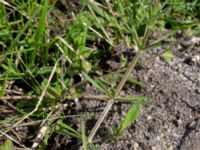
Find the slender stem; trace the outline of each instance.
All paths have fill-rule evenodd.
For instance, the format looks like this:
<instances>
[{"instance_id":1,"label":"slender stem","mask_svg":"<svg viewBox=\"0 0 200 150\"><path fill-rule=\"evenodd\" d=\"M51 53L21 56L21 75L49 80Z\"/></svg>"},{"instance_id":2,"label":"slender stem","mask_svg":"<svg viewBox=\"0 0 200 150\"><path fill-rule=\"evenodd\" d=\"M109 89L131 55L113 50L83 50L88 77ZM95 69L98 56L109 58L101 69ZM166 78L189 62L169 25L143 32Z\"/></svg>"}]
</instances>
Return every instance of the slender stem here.
<instances>
[{"instance_id":1,"label":"slender stem","mask_svg":"<svg viewBox=\"0 0 200 150\"><path fill-rule=\"evenodd\" d=\"M114 102L114 100L109 100L102 114L96 123L91 132L88 138L88 141L89 143L93 141L92 140L94 136L99 128L99 127L105 118L108 113Z\"/></svg>"},{"instance_id":2,"label":"slender stem","mask_svg":"<svg viewBox=\"0 0 200 150\"><path fill-rule=\"evenodd\" d=\"M139 50L135 57L132 61L130 65L122 79L119 84L119 86L118 86L115 94L114 99L118 96L121 90L129 77L132 71L140 57L141 56L141 52Z\"/></svg>"},{"instance_id":3,"label":"slender stem","mask_svg":"<svg viewBox=\"0 0 200 150\"><path fill-rule=\"evenodd\" d=\"M115 97L116 99L119 94L121 90L125 84L132 71L135 66L141 55L141 53L139 50L135 57L132 61L129 67L124 76L120 82L118 87L117 88L116 92L113 99L109 100L105 108L104 109L104 110L100 117L93 128L88 138L88 142L92 142L92 140L93 138L100 126L103 121L111 108L114 103Z\"/></svg>"}]
</instances>

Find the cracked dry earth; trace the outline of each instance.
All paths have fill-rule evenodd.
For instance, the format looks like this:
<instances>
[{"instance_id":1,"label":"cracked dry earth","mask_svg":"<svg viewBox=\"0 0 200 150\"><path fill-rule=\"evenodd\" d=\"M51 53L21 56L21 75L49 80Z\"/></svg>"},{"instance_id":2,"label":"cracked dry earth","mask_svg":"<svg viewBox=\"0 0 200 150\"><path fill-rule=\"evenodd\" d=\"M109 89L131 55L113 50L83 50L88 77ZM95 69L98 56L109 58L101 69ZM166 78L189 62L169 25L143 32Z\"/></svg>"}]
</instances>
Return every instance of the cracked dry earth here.
<instances>
[{"instance_id":1,"label":"cracked dry earth","mask_svg":"<svg viewBox=\"0 0 200 150\"><path fill-rule=\"evenodd\" d=\"M189 50L181 44L173 50L174 56L173 60L171 62L167 62L163 59L159 58L144 68L135 70L132 75L140 80L148 86L147 90L143 90L128 83L125 87L122 93L126 95L131 95L135 94L140 95L144 95L148 97L151 103L150 105L141 109L141 113L139 117L123 134L123 138L100 143L97 144L100 150L175 150L200 150L200 58L199 60L200 55L199 42ZM114 105L112 109L104 122L101 126L95 138L99 138L107 135L111 132L111 128L116 127L130 106L130 104L119 103ZM91 118L85 122L88 130L92 127L98 118L106 104L101 102L91 101L81 101L83 114L86 110L91 112L95 110L95 118L91 120ZM161 51L161 49L156 49L145 55L151 55ZM76 148L73 146L69 149L76 149L80 146L79 143ZM92 89L88 88L88 92L91 93Z\"/></svg>"}]
</instances>

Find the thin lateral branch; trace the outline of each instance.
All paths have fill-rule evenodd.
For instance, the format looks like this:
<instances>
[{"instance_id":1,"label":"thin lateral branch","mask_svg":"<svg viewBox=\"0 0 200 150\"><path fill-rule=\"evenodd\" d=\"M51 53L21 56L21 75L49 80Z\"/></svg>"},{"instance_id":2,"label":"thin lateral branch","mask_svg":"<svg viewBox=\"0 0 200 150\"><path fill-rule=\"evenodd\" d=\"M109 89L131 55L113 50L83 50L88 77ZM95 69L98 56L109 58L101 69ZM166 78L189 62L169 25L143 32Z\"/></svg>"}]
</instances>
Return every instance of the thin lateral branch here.
<instances>
[{"instance_id":1,"label":"thin lateral branch","mask_svg":"<svg viewBox=\"0 0 200 150\"><path fill-rule=\"evenodd\" d=\"M109 99L109 97L105 95L82 95L84 96L80 97L80 99L92 100L96 100L105 101Z\"/></svg>"},{"instance_id":2,"label":"thin lateral branch","mask_svg":"<svg viewBox=\"0 0 200 150\"><path fill-rule=\"evenodd\" d=\"M3 100L3 103L7 105L13 109L14 110L18 112L23 114L24 112L20 110L15 106L11 103L5 100Z\"/></svg>"},{"instance_id":3,"label":"thin lateral branch","mask_svg":"<svg viewBox=\"0 0 200 150\"><path fill-rule=\"evenodd\" d=\"M31 100L37 98L37 96L22 96L15 95L11 96L2 96L1 95L0 100L6 100L10 101L15 100L24 100L22 99L27 100ZM108 99L108 96L104 95L84 95L79 98L81 99L96 100L103 100L103 101Z\"/></svg>"},{"instance_id":4,"label":"thin lateral branch","mask_svg":"<svg viewBox=\"0 0 200 150\"><path fill-rule=\"evenodd\" d=\"M11 89L13 90L5 89L4 90L5 95L9 94L7 95L12 94L23 95L25 93L18 91L15 90Z\"/></svg>"},{"instance_id":5,"label":"thin lateral branch","mask_svg":"<svg viewBox=\"0 0 200 150\"><path fill-rule=\"evenodd\" d=\"M1 95L0 100L10 100L8 101L13 100L21 100L22 99L29 100L37 98L36 96L24 96L14 95L12 96L2 96Z\"/></svg>"},{"instance_id":6,"label":"thin lateral branch","mask_svg":"<svg viewBox=\"0 0 200 150\"><path fill-rule=\"evenodd\" d=\"M105 101L109 100L109 97L105 95L84 95L78 98L81 100L94 100ZM4 96L0 97L0 100L10 100L8 101L16 100L20 100L24 99L27 100L31 100L37 98L37 96L19 96L16 95L12 96ZM73 101L73 99L68 99L69 101ZM66 97L67 99L67 96Z\"/></svg>"}]
</instances>

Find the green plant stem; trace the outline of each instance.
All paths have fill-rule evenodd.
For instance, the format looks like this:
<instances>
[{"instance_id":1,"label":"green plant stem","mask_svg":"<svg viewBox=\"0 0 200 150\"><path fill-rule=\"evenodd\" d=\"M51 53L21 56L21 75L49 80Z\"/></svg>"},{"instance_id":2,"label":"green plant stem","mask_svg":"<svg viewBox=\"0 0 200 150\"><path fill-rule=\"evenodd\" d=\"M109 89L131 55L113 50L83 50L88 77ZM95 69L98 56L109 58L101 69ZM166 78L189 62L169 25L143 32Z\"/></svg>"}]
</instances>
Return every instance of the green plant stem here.
<instances>
[{"instance_id":1,"label":"green plant stem","mask_svg":"<svg viewBox=\"0 0 200 150\"><path fill-rule=\"evenodd\" d=\"M135 57L132 61L130 65L125 74L120 82L118 87L117 88L116 92L114 96L114 99L117 98L121 90L124 86L130 75L135 66L141 55L141 51L138 51L138 52Z\"/></svg>"},{"instance_id":2,"label":"green plant stem","mask_svg":"<svg viewBox=\"0 0 200 150\"><path fill-rule=\"evenodd\" d=\"M91 143L94 136L99 128L99 127L105 118L108 113L114 102L114 99L110 99L112 100L109 100L102 114L96 123L91 132L88 138L88 143Z\"/></svg>"},{"instance_id":3,"label":"green plant stem","mask_svg":"<svg viewBox=\"0 0 200 150\"><path fill-rule=\"evenodd\" d=\"M93 138L100 126L103 121L111 108L114 103L115 100L119 94L121 90L124 86L127 80L131 73L138 61L141 55L141 51L139 50L135 57L132 61L129 67L124 76L120 82L118 87L117 88L116 92L113 98L109 100L102 114L96 123L90 134L88 138L88 142L91 143Z\"/></svg>"}]
</instances>

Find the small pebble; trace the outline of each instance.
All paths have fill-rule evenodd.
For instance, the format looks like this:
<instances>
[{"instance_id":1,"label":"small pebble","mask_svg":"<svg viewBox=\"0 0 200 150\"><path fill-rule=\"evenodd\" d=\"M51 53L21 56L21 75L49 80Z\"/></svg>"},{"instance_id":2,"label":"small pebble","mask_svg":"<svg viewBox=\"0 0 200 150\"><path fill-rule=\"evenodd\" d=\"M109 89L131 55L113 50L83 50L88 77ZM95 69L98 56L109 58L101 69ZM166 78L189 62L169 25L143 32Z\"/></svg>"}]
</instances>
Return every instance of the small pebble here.
<instances>
[{"instance_id":1,"label":"small pebble","mask_svg":"<svg viewBox=\"0 0 200 150\"><path fill-rule=\"evenodd\" d=\"M196 128L197 124L195 121L192 121L188 126L189 129L192 130Z\"/></svg>"},{"instance_id":2,"label":"small pebble","mask_svg":"<svg viewBox=\"0 0 200 150\"><path fill-rule=\"evenodd\" d=\"M134 144L134 150L138 150L139 146L139 145L136 141Z\"/></svg>"},{"instance_id":3,"label":"small pebble","mask_svg":"<svg viewBox=\"0 0 200 150\"><path fill-rule=\"evenodd\" d=\"M181 119L177 119L173 122L176 124L174 125L178 127L179 126L183 123Z\"/></svg>"},{"instance_id":4,"label":"small pebble","mask_svg":"<svg viewBox=\"0 0 200 150\"><path fill-rule=\"evenodd\" d=\"M149 114L147 117L147 120L151 120L152 118L151 114L150 116Z\"/></svg>"},{"instance_id":5,"label":"small pebble","mask_svg":"<svg viewBox=\"0 0 200 150\"><path fill-rule=\"evenodd\" d=\"M199 62L200 64L200 56L198 55L194 55L196 56L192 57L192 61L196 63L198 63Z\"/></svg>"}]
</instances>

